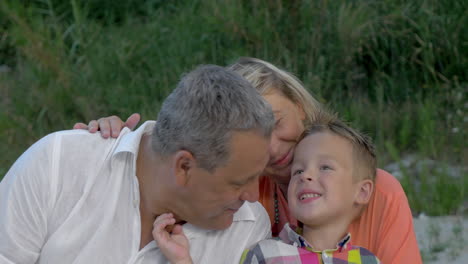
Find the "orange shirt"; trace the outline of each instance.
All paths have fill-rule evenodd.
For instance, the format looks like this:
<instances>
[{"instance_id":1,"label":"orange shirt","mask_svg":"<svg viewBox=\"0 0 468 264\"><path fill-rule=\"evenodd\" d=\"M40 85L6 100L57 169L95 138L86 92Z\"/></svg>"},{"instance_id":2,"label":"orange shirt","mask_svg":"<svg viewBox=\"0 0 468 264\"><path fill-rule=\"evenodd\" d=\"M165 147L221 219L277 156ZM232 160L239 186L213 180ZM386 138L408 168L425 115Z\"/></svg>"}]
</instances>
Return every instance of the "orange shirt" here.
<instances>
[{"instance_id":1,"label":"orange shirt","mask_svg":"<svg viewBox=\"0 0 468 264\"><path fill-rule=\"evenodd\" d=\"M379 169L376 178L374 192L369 204L360 217L351 223L349 231L352 235L353 244L369 249L373 253L385 264L409 263L414 264L421 264L422 262L413 226L413 221L412 216L406 196L398 180L388 173ZM297 226L297 220L289 214L289 210L287 205L287 201L277 185L271 181L267 176L260 179L260 196L259 200L264 206L269 214L272 226L272 232L275 237L280 232L285 223L289 222ZM275 191L277 194L279 219L278 224L275 223Z\"/></svg>"}]
</instances>

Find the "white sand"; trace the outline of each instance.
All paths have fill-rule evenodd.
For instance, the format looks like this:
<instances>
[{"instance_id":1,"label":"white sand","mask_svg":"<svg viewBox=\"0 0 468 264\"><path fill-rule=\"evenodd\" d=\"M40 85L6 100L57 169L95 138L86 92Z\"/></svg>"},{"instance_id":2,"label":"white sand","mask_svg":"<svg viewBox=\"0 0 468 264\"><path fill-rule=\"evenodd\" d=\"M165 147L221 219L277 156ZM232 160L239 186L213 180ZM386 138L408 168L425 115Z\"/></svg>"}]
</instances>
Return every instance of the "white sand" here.
<instances>
[{"instance_id":1,"label":"white sand","mask_svg":"<svg viewBox=\"0 0 468 264\"><path fill-rule=\"evenodd\" d=\"M423 262L426 264L439 264L443 263L468 264L468 218L461 216L448 216L430 217L423 215L414 218L414 226L418 242L423 258Z\"/></svg>"}]
</instances>

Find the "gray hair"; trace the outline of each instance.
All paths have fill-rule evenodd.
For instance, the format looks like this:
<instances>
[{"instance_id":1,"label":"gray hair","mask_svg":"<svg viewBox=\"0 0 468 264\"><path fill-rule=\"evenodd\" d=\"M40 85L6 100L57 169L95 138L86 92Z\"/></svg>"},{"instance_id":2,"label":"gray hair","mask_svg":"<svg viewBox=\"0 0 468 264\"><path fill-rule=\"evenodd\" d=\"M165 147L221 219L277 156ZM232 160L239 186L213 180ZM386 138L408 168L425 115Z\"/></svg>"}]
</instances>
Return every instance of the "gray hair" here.
<instances>
[{"instance_id":1,"label":"gray hair","mask_svg":"<svg viewBox=\"0 0 468 264\"><path fill-rule=\"evenodd\" d=\"M235 131L248 131L253 130L258 132L266 138L270 138L274 125L274 118L271 107L253 87L250 83L236 73L223 67L212 65L204 65L197 68L183 77L177 86L165 100L159 113L152 137L153 150L164 156L170 155L180 150L186 150L192 153L196 159L200 167L210 171L225 164L229 159L231 135Z\"/></svg>"}]
</instances>

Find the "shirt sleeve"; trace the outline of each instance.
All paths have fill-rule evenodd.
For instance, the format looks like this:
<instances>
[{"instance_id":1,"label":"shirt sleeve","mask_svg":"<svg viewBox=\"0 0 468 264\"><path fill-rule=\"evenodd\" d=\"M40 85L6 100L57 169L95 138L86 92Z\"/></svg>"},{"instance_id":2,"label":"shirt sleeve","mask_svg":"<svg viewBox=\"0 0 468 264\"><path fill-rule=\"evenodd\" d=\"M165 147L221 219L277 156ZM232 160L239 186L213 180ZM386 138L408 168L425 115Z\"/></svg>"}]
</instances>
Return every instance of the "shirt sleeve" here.
<instances>
[{"instance_id":1,"label":"shirt sleeve","mask_svg":"<svg viewBox=\"0 0 468 264\"><path fill-rule=\"evenodd\" d=\"M369 204L360 217L350 225L350 232L353 238L353 244L367 248L377 256L383 263L387 264L408 263L421 264L422 262L414 230L412 214L404 191L397 179L387 172L379 169L377 174L374 193Z\"/></svg>"},{"instance_id":2,"label":"shirt sleeve","mask_svg":"<svg viewBox=\"0 0 468 264\"><path fill-rule=\"evenodd\" d=\"M377 244L377 251L373 252L386 264L408 263L421 264L422 262L414 230L412 214L404 191L398 181L395 185L394 190L389 197L382 197L382 200L378 204L384 207L382 218L383 224L381 231L380 241ZM379 172L385 175L387 177L392 177L392 180L396 181L393 176L383 171Z\"/></svg>"},{"instance_id":3,"label":"shirt sleeve","mask_svg":"<svg viewBox=\"0 0 468 264\"><path fill-rule=\"evenodd\" d=\"M414 231L412 215L405 195L403 193L400 197L396 197L392 204L389 204L388 209L390 212L386 215L389 217L383 230L382 239L384 241L391 241L391 243L386 243L384 242L379 245L378 254L382 260L387 260L383 263L395 264L400 263L410 263L421 264L422 262Z\"/></svg>"},{"instance_id":4,"label":"shirt sleeve","mask_svg":"<svg viewBox=\"0 0 468 264\"><path fill-rule=\"evenodd\" d=\"M39 257L42 246L45 242L47 231L47 214L50 210L53 199L51 189L50 175L51 171L51 156L53 149L54 136L52 134L42 139L29 148L14 164L0 183L0 263L35 263Z\"/></svg>"}]
</instances>

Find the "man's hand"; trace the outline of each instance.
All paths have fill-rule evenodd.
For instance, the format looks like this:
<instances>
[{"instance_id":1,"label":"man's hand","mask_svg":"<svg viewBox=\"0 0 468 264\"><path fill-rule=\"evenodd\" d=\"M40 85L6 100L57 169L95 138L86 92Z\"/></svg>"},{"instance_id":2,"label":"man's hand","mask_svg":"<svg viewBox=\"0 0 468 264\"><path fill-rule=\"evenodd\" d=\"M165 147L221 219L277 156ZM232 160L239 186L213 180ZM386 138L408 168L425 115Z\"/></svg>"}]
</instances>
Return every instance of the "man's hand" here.
<instances>
[{"instance_id":1,"label":"man's hand","mask_svg":"<svg viewBox=\"0 0 468 264\"><path fill-rule=\"evenodd\" d=\"M172 213L167 213L161 215L157 217L153 225L153 230L152 234L157 244L161 251L164 255L171 263L176 264L174 263L180 264L193 263L191 257L189 253L189 242L187 238L183 232L182 226L178 224L175 224L176 221ZM172 232L167 231L174 224Z\"/></svg>"}]
</instances>

